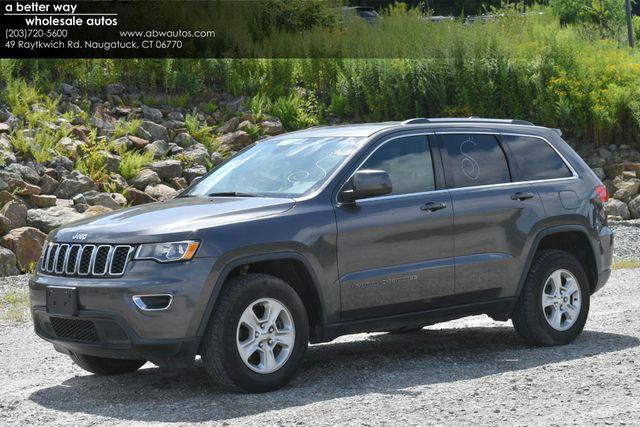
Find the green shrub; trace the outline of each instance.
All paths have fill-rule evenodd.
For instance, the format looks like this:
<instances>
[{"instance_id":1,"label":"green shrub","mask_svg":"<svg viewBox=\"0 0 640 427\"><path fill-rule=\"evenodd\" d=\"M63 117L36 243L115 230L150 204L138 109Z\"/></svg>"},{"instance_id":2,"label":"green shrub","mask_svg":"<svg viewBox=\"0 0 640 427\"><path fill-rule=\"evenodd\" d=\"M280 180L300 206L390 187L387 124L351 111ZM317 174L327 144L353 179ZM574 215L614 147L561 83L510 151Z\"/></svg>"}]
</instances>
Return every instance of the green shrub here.
<instances>
[{"instance_id":1,"label":"green shrub","mask_svg":"<svg viewBox=\"0 0 640 427\"><path fill-rule=\"evenodd\" d=\"M123 151L120 153L121 157L121 161L119 167L119 172L126 180L130 180L139 174L143 167L153 161L153 152L149 151L150 152Z\"/></svg>"}]
</instances>

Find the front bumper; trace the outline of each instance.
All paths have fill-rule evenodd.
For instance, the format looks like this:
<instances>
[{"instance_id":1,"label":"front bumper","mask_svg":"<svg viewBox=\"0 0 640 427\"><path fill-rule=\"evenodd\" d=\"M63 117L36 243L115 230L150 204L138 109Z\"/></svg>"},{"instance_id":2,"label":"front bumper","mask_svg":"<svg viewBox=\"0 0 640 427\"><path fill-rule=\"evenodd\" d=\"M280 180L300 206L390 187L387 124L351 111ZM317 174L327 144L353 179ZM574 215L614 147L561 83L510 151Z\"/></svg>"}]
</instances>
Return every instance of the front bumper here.
<instances>
[{"instance_id":1,"label":"front bumper","mask_svg":"<svg viewBox=\"0 0 640 427\"><path fill-rule=\"evenodd\" d=\"M56 349L64 353L72 352L103 357L145 359L161 365L192 363L196 353L199 340L196 333L211 293L209 277L214 260L209 258L197 258L189 262L161 264L151 261L131 261L124 276L117 278L81 278L54 276L37 273L30 282L31 309L35 331L41 337L53 343ZM63 286L78 288L78 316L50 315L46 310L46 286ZM139 308L133 301L133 295L168 294L174 298L166 310L146 311Z\"/></svg>"}]
</instances>

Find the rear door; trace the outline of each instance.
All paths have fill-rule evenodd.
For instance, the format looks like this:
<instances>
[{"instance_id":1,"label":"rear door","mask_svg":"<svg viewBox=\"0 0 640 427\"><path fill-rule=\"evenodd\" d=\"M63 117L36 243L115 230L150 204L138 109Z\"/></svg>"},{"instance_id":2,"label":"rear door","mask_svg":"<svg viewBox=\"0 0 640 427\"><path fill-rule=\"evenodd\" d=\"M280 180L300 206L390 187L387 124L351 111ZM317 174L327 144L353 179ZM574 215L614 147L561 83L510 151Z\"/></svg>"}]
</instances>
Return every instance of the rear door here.
<instances>
[{"instance_id":1,"label":"rear door","mask_svg":"<svg viewBox=\"0 0 640 427\"><path fill-rule=\"evenodd\" d=\"M459 303L514 296L526 257L524 248L532 228L545 215L540 198L531 183L517 181L497 134L471 132L440 132L439 136L447 186L450 190L454 214L455 291Z\"/></svg>"},{"instance_id":2,"label":"rear door","mask_svg":"<svg viewBox=\"0 0 640 427\"><path fill-rule=\"evenodd\" d=\"M428 134L393 137L371 148L366 158L353 172L359 169L385 170L390 176L393 192L385 196L359 200L353 205L337 204L335 209L338 231L337 243L343 320L418 311L438 305L438 298L453 294L453 219L449 191L437 188L436 167L442 182L442 171L438 155L433 157Z\"/></svg>"}]
</instances>

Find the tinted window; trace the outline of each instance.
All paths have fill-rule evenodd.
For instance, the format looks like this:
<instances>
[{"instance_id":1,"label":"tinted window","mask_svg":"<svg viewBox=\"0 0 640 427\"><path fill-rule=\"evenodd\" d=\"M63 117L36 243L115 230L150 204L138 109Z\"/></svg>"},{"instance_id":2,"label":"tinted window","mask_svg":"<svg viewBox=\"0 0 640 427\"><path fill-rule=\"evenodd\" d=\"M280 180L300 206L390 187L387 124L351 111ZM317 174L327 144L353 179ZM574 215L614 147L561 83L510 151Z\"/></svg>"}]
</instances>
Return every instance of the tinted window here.
<instances>
[{"instance_id":1,"label":"tinted window","mask_svg":"<svg viewBox=\"0 0 640 427\"><path fill-rule=\"evenodd\" d=\"M395 139L385 144L372 154L360 169L368 169L383 170L388 173L392 184L392 195L405 194L429 191L435 189L433 167L427 137L423 136L417 136Z\"/></svg>"},{"instance_id":2,"label":"tinted window","mask_svg":"<svg viewBox=\"0 0 640 427\"><path fill-rule=\"evenodd\" d=\"M557 153L548 143L543 140L536 138L521 136L503 136L504 145L510 153L517 167L519 180L527 181L568 177L572 176L571 172Z\"/></svg>"},{"instance_id":3,"label":"tinted window","mask_svg":"<svg viewBox=\"0 0 640 427\"><path fill-rule=\"evenodd\" d=\"M510 182L510 175L506 158L495 137L491 135L454 134L456 135L442 135L448 156L447 178L449 186L458 188L463 187L504 183Z\"/></svg>"}]
</instances>

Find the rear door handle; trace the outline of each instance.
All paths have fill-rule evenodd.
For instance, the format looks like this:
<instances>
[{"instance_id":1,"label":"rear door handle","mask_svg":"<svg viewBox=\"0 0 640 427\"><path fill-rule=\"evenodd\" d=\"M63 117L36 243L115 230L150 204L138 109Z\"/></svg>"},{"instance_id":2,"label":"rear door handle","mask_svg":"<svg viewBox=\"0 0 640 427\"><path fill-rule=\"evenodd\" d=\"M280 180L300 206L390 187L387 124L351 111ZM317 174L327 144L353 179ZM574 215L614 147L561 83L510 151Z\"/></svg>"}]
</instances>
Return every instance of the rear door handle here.
<instances>
[{"instance_id":1,"label":"rear door handle","mask_svg":"<svg viewBox=\"0 0 640 427\"><path fill-rule=\"evenodd\" d=\"M533 193L527 192L518 192L510 196L512 200L516 200L523 201L529 199L534 198L535 195Z\"/></svg>"},{"instance_id":2,"label":"rear door handle","mask_svg":"<svg viewBox=\"0 0 640 427\"><path fill-rule=\"evenodd\" d=\"M444 209L447 207L445 203L439 202L429 202L420 207L420 211L434 212L439 210Z\"/></svg>"}]
</instances>

